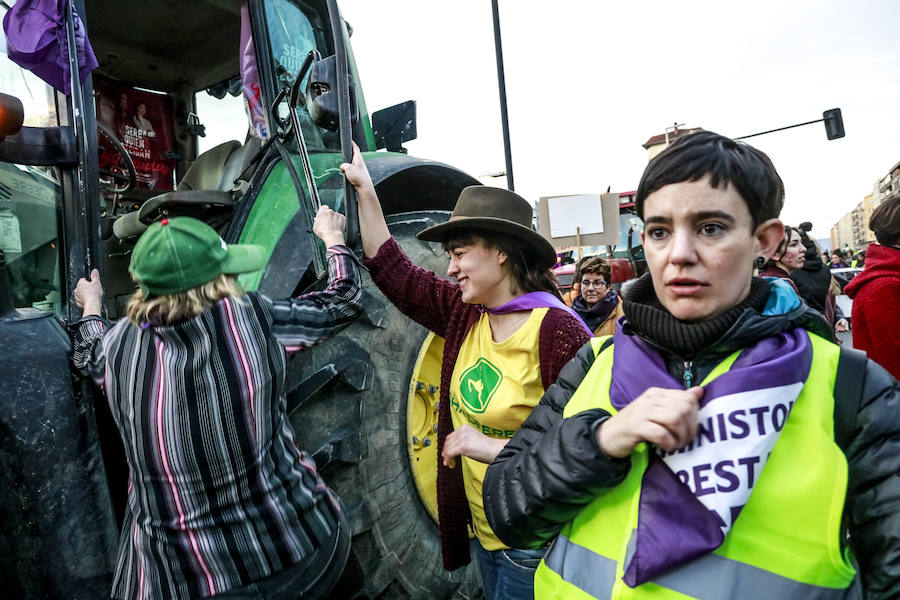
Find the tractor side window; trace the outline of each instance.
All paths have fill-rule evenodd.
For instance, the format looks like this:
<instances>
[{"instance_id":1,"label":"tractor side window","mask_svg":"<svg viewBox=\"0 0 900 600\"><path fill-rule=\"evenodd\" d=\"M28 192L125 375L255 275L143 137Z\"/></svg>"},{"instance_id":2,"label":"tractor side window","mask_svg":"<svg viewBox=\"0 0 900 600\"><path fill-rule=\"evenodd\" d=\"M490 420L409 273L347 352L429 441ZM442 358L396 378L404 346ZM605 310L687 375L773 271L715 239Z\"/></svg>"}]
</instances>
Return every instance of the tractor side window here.
<instances>
[{"instance_id":1,"label":"tractor side window","mask_svg":"<svg viewBox=\"0 0 900 600\"><path fill-rule=\"evenodd\" d=\"M238 87L235 95L228 91L221 92L209 90L199 92L195 95L197 112L205 128L205 136L197 138L198 146L199 155L224 142L235 140L243 142L247 134L248 124L245 112L244 100ZM236 79L239 86L240 80Z\"/></svg>"},{"instance_id":2,"label":"tractor side window","mask_svg":"<svg viewBox=\"0 0 900 600\"><path fill-rule=\"evenodd\" d=\"M15 308L37 308L57 313L60 303L60 254L58 246L58 225L61 212L62 198L57 170L53 168L27 166L0 162L0 247L4 252L9 270ZM40 79L11 62L6 55L6 40L0 29L0 89L19 98L23 102L25 117L24 126L45 127L58 125L54 90ZM6 12L0 8L0 17Z\"/></svg>"},{"instance_id":3,"label":"tractor side window","mask_svg":"<svg viewBox=\"0 0 900 600\"><path fill-rule=\"evenodd\" d=\"M631 246L633 250L638 249L639 255L636 257L643 258L641 235L644 227L643 221L636 214L630 213L620 213L619 218L619 223L620 239L615 250L615 255L628 258L628 246L629 242L628 237L630 231L631 233Z\"/></svg>"},{"instance_id":4,"label":"tractor side window","mask_svg":"<svg viewBox=\"0 0 900 600\"><path fill-rule=\"evenodd\" d=\"M266 3L265 14L271 51L274 62L273 68L277 78L276 84L280 88L288 87L292 84L309 52L317 49L323 58L334 53L330 38L330 30L326 16L324 2L318 11L304 4L305 10L290 0L275 0ZM336 135L315 125L304 107L300 106L298 110L305 139L311 152L332 152L340 150L340 140ZM305 92L307 76L301 85L301 90Z\"/></svg>"}]
</instances>

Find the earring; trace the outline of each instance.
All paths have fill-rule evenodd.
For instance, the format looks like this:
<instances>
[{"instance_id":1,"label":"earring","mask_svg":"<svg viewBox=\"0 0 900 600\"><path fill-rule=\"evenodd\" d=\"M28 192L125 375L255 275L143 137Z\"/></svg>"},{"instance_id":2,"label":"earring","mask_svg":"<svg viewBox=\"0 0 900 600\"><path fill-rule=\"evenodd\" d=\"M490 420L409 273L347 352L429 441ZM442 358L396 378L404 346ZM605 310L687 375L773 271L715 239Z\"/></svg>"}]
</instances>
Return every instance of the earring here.
<instances>
[{"instance_id":1,"label":"earring","mask_svg":"<svg viewBox=\"0 0 900 600\"><path fill-rule=\"evenodd\" d=\"M763 256L757 256L754 262L756 268L758 269L762 269L765 265L767 261L765 257Z\"/></svg>"}]
</instances>

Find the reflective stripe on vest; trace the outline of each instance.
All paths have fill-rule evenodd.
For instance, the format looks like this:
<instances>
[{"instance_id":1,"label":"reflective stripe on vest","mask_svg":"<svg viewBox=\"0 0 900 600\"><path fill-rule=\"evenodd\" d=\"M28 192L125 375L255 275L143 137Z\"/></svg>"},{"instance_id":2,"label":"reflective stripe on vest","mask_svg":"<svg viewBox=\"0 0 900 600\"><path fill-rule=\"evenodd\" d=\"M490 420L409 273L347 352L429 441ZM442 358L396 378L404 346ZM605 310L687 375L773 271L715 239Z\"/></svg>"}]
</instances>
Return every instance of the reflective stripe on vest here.
<instances>
[{"instance_id":1,"label":"reflective stripe on vest","mask_svg":"<svg viewBox=\"0 0 900 600\"><path fill-rule=\"evenodd\" d=\"M545 564L565 581L577 587L595 598L610 598L616 579L616 561L596 553L577 544L571 543L567 537L560 533L554 541L543 559Z\"/></svg>"},{"instance_id":2,"label":"reflective stripe on vest","mask_svg":"<svg viewBox=\"0 0 900 600\"><path fill-rule=\"evenodd\" d=\"M833 440L833 388L839 348L812 334L813 364L810 375L748 504L719 549L636 588L628 588L621 579L628 558L631 533L636 525L641 482L650 452L646 444L640 444L631 455L631 469L625 481L595 499L564 527L539 567L535 579L536 599L626 599L659 598L673 599L764 598L768 600L799 598L852 599L861 597L859 581L845 551L840 548L840 519L846 492L847 462ZM564 419L589 408L602 408L615 415L608 396L613 352L611 346L600 353L603 337L591 341L597 359L564 410ZM716 367L703 384L731 368L737 352ZM806 500L814 497L822 501L813 506Z\"/></svg>"},{"instance_id":3,"label":"reflective stripe on vest","mask_svg":"<svg viewBox=\"0 0 900 600\"><path fill-rule=\"evenodd\" d=\"M847 589L825 588L795 581L750 565L730 560L714 553L710 553L682 567L669 572L655 579L654 584L699 600L751 600L779 598L794 598L806 600L855 600L863 598L859 585ZM559 534L544 558L546 565L568 583L573 585L594 598L603 599L611 597L616 581L616 562L570 541L567 537ZM633 540L629 544L629 556L633 550Z\"/></svg>"}]
</instances>

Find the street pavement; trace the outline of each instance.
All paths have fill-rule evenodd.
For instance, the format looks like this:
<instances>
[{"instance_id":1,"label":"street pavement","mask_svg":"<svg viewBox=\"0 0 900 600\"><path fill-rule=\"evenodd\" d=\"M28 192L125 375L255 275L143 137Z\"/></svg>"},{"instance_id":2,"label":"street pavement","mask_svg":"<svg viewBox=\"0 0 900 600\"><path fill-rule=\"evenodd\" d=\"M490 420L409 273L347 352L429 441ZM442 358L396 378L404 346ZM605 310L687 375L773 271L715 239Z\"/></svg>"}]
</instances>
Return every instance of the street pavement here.
<instances>
[{"instance_id":1,"label":"street pavement","mask_svg":"<svg viewBox=\"0 0 900 600\"><path fill-rule=\"evenodd\" d=\"M842 332L835 334L843 347L849 348L853 348L852 341L852 331L848 331L846 332Z\"/></svg>"},{"instance_id":2,"label":"street pavement","mask_svg":"<svg viewBox=\"0 0 900 600\"><path fill-rule=\"evenodd\" d=\"M845 317L849 320L852 313L852 300L847 296L843 294L836 297L836 303L843 313ZM851 326L851 330L846 332L835 334L843 347L853 348L852 343L852 324Z\"/></svg>"}]
</instances>

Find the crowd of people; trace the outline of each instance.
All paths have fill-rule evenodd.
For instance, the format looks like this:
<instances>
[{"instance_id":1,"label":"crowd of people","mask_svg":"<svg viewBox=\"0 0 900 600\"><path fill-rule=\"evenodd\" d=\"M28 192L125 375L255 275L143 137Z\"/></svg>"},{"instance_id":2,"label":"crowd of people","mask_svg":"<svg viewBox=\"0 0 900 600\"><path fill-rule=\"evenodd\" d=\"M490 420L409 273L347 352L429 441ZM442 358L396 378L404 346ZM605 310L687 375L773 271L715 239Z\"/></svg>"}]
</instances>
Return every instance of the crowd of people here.
<instances>
[{"instance_id":1,"label":"crowd of people","mask_svg":"<svg viewBox=\"0 0 900 600\"><path fill-rule=\"evenodd\" d=\"M822 252L822 257L825 263L829 265L831 269L861 268L865 266L866 250L862 250L855 252L848 247L831 250L830 252L826 250Z\"/></svg>"},{"instance_id":2,"label":"crowd of people","mask_svg":"<svg viewBox=\"0 0 900 600\"><path fill-rule=\"evenodd\" d=\"M858 598L900 598L900 398L897 312L900 305L900 196L884 203L871 217L878 242L869 248L864 271L844 289L853 298L853 344L870 355L840 348L833 338L848 325L836 307L833 278L806 225L787 227L779 220L785 188L770 158L753 147L707 131L678 139L648 164L635 195L648 271L621 293L612 287L610 265L598 256L578 264L574 293L563 299L550 270L556 260L554 248L531 228L532 205L511 191L477 185L463 190L449 220L419 232L419 239L440 244L450 257L445 276L417 267L392 237L359 148L340 169L357 191L364 262L373 282L399 311L445 339L439 391L437 501L443 567L452 571L475 560L487 600L538 598ZM323 207L313 227L328 249L329 281L325 290L282 301L239 290L234 275L263 267L261 248L225 244L209 226L181 216L150 225L134 249L130 271L138 285L126 318L113 325L101 318L102 286L97 272L80 282L74 296L85 311L74 338L75 365L104 388L124 442L131 474L113 598L324 598L343 570L351 542L344 510L305 452L296 449L284 406L285 355L335 335L361 311L360 275L343 238L344 217Z\"/></svg>"}]
</instances>

